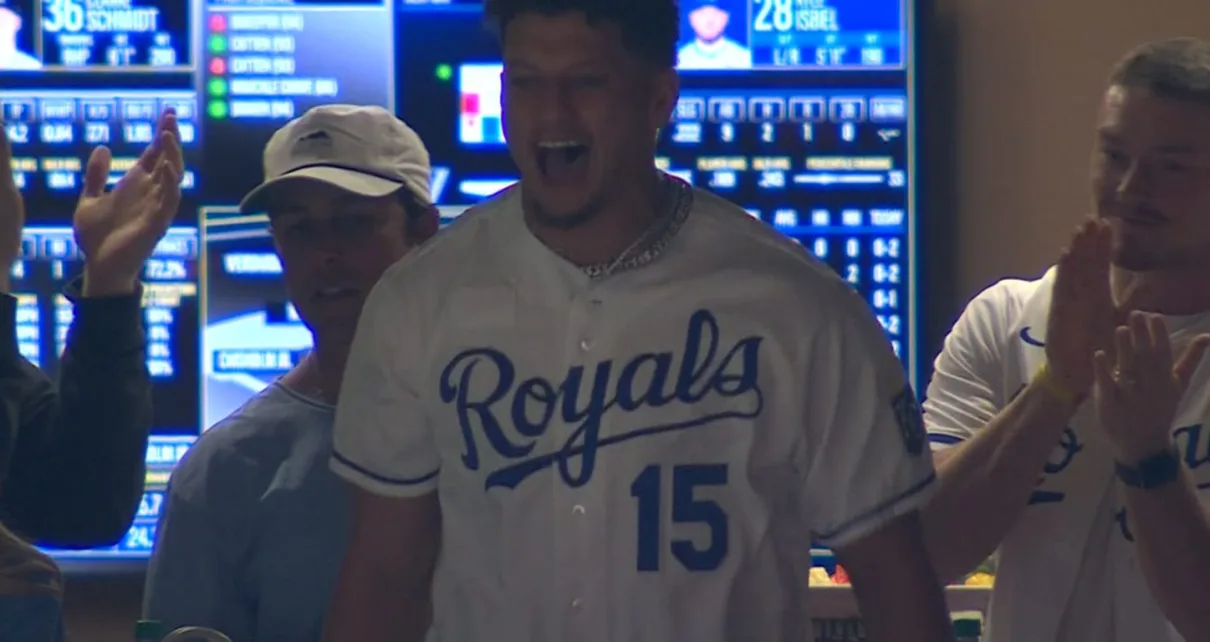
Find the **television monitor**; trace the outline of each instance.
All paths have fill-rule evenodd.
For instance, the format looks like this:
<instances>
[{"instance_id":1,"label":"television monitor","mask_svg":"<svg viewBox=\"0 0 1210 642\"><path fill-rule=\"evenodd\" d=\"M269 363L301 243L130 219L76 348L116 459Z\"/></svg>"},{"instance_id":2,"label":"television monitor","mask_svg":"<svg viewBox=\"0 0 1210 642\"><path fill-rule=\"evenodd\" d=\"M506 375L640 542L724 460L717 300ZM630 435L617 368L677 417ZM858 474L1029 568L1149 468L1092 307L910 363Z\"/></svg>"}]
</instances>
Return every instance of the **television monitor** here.
<instances>
[{"instance_id":1,"label":"television monitor","mask_svg":"<svg viewBox=\"0 0 1210 642\"><path fill-rule=\"evenodd\" d=\"M483 28L481 0L108 0L5 0L2 8L20 17L16 55L0 59L0 108L14 147L14 169L30 210L22 259L14 267L21 352L53 374L70 311L58 293L80 265L69 224L88 152L97 143L113 148L115 182L152 135L156 114L169 105L179 113L188 166L180 216L147 265L146 317L156 416L148 457L147 493L134 526L118 546L89 551L49 551L67 566L145 559L151 550L165 482L172 468L200 434L296 363L308 348L308 337L286 297L263 215L239 216L237 202L260 181L262 148L275 128L313 106L334 101L389 106L423 135L433 156L432 194L446 221L518 178L505 146L499 102L501 62L497 39ZM722 195L799 242L852 283L867 298L912 377L918 372L917 200L916 196L914 0L725 0L704 11L684 2L679 48L683 95L660 139L657 166Z\"/></svg>"}]
</instances>

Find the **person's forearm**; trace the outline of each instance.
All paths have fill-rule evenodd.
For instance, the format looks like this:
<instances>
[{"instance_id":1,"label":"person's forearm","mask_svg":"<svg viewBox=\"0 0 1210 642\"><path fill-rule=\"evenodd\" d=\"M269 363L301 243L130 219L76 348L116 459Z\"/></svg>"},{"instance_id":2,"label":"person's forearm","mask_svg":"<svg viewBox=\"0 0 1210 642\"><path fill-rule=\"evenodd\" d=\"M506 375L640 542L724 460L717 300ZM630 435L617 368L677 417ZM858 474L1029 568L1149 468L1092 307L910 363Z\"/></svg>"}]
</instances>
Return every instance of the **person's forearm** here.
<instances>
[{"instance_id":1,"label":"person's forearm","mask_svg":"<svg viewBox=\"0 0 1210 642\"><path fill-rule=\"evenodd\" d=\"M953 625L943 591L930 588L921 592L917 586L903 593L904 601L893 610L862 612L862 618L867 638L871 642L949 642L953 640Z\"/></svg>"},{"instance_id":2,"label":"person's forearm","mask_svg":"<svg viewBox=\"0 0 1210 642\"><path fill-rule=\"evenodd\" d=\"M21 357L18 346L15 320L17 309L16 299L8 294L0 294L0 521L23 536L32 537L25 525L36 520L36 512L44 510L45 502L38 502L36 495L37 484L27 484L21 479L23 469L31 466L33 462L21 463L29 458L24 454L33 448L35 459L40 453L39 445L50 421L43 419L54 411L56 397L53 384L39 369Z\"/></svg>"},{"instance_id":3,"label":"person's forearm","mask_svg":"<svg viewBox=\"0 0 1210 642\"><path fill-rule=\"evenodd\" d=\"M60 368L60 431L73 445L69 450L88 455L70 463L76 477L91 480L90 488L64 489L64 495L70 503L92 507L92 539L117 540L123 536L134 516L143 492L147 443L153 417L150 377L147 368L140 292L101 298L86 297L77 301L75 322L70 330L66 350Z\"/></svg>"},{"instance_id":4,"label":"person's forearm","mask_svg":"<svg viewBox=\"0 0 1210 642\"><path fill-rule=\"evenodd\" d=\"M324 627L323 642L423 642L432 621L431 601L428 586L406 586L396 582L380 582L367 585L362 584L350 590L340 590L351 583L342 578L338 584Z\"/></svg>"},{"instance_id":5,"label":"person's forearm","mask_svg":"<svg viewBox=\"0 0 1210 642\"><path fill-rule=\"evenodd\" d=\"M1077 406L1062 400L1040 383L1031 383L970 441L934 454L939 478L938 491L922 513L926 542L938 575L945 582L952 582L984 561L995 549L1026 506L1045 464Z\"/></svg>"},{"instance_id":6,"label":"person's forearm","mask_svg":"<svg viewBox=\"0 0 1210 642\"><path fill-rule=\"evenodd\" d=\"M953 640L952 625L944 590L928 560L921 555L901 556L895 563L898 568L877 569L881 573L892 573L902 583L898 585L882 576L876 576L877 582L872 580L870 575L875 569L861 569L862 575L852 577L853 587L868 639L872 642L940 642Z\"/></svg>"},{"instance_id":7,"label":"person's forearm","mask_svg":"<svg viewBox=\"0 0 1210 642\"><path fill-rule=\"evenodd\" d=\"M140 302L137 294L124 297L79 300L60 367L58 396L51 389L42 400L22 414L25 419L4 494L4 504L14 512L15 527L41 544L69 548L86 548L113 544L123 537L137 509L142 492L147 437L152 418L150 383L146 369Z\"/></svg>"},{"instance_id":8,"label":"person's forearm","mask_svg":"<svg viewBox=\"0 0 1210 642\"><path fill-rule=\"evenodd\" d=\"M130 296L138 293L140 284L138 276L115 275L96 271L86 264L81 281L81 289L84 297L91 298L114 297Z\"/></svg>"},{"instance_id":9,"label":"person's forearm","mask_svg":"<svg viewBox=\"0 0 1210 642\"><path fill-rule=\"evenodd\" d=\"M1167 617L1185 640L1210 640L1210 612L1205 608L1210 602L1210 518L1200 503L1193 485L1182 470L1180 479L1163 487L1146 490L1123 487L1130 529L1143 572L1154 597Z\"/></svg>"}]
</instances>

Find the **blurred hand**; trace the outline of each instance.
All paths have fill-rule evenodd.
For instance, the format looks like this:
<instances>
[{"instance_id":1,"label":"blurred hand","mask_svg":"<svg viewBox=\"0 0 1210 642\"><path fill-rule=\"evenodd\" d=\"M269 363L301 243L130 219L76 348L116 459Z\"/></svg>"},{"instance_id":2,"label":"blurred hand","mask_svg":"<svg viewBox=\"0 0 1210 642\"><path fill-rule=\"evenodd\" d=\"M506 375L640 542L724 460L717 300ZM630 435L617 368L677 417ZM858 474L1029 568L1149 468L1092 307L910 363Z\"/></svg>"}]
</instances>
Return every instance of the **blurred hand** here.
<instances>
[{"instance_id":1,"label":"blurred hand","mask_svg":"<svg viewBox=\"0 0 1210 642\"><path fill-rule=\"evenodd\" d=\"M1135 312L1130 315L1127 326L1118 327L1115 332L1114 357L1104 350L1096 352L1094 396L1100 423L1116 449L1119 460L1130 465L1170 447L1172 442L1171 429L1179 404L1210 343L1210 336L1198 336L1175 362L1167 328L1162 316Z\"/></svg>"},{"instance_id":2,"label":"blurred hand","mask_svg":"<svg viewBox=\"0 0 1210 642\"><path fill-rule=\"evenodd\" d=\"M22 196L17 187L12 169L12 149L4 124L0 121L0 292L8 292L11 288L11 271L14 261L19 257L24 221L24 205Z\"/></svg>"},{"instance_id":3,"label":"blurred hand","mask_svg":"<svg viewBox=\"0 0 1210 642\"><path fill-rule=\"evenodd\" d=\"M1110 229L1104 222L1091 220L1077 228L1069 245L1059 257L1048 318L1045 345L1048 366L1055 382L1074 395L1081 396L1089 393L1094 380L1093 359L1098 350L1112 351L1116 312L1111 290L1110 276L1112 241Z\"/></svg>"},{"instance_id":4,"label":"blurred hand","mask_svg":"<svg viewBox=\"0 0 1210 642\"><path fill-rule=\"evenodd\" d=\"M107 193L106 188L113 158L108 148L102 146L94 149L88 160L82 195L72 218L76 240L85 255L84 294L91 297L132 293L136 289L145 263L177 214L181 198L180 185L185 168L175 112L166 111L159 120L155 140L143 152L135 165Z\"/></svg>"}]
</instances>

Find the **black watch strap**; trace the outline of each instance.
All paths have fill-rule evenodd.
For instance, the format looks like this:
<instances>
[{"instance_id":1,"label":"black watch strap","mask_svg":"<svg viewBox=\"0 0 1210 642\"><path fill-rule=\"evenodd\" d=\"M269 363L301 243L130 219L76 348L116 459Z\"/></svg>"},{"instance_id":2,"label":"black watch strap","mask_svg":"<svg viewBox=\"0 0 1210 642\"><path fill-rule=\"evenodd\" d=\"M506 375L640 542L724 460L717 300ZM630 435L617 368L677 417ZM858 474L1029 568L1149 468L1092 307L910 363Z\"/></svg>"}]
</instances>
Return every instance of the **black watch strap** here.
<instances>
[{"instance_id":1,"label":"black watch strap","mask_svg":"<svg viewBox=\"0 0 1210 642\"><path fill-rule=\"evenodd\" d=\"M1120 462L1115 462L1115 473L1119 480L1128 487L1145 490L1158 488L1166 485L1179 478L1181 463L1176 448L1170 448L1153 455L1146 457L1133 466L1126 465Z\"/></svg>"}]
</instances>

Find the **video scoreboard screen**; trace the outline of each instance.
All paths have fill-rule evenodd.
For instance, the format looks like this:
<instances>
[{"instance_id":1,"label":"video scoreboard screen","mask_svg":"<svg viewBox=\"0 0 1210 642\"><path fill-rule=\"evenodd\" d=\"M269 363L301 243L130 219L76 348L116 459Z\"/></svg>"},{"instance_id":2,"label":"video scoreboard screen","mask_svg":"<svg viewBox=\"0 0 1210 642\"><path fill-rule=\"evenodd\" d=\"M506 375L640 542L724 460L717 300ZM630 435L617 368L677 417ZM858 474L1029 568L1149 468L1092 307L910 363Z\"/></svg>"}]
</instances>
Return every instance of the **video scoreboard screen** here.
<instances>
[{"instance_id":1,"label":"video scoreboard screen","mask_svg":"<svg viewBox=\"0 0 1210 642\"><path fill-rule=\"evenodd\" d=\"M207 152L207 176L222 177L207 190L208 204L235 204L261 180L261 149L274 130L312 107L335 102L391 106L394 95L393 32L391 0L343 0L339 2L320 2L244 0L212 1L201 5L199 37L202 53L198 82L203 104L204 124L203 145Z\"/></svg>"},{"instance_id":2,"label":"video scoreboard screen","mask_svg":"<svg viewBox=\"0 0 1210 642\"><path fill-rule=\"evenodd\" d=\"M148 454L147 492L131 532L118 546L92 551L50 551L62 561L144 559L150 552L168 475L196 438L294 366L310 347L309 334L288 299L264 215L241 216L237 202L261 180L261 151L274 130L314 105L335 102L383 105L395 111L425 137L433 158L432 194L445 222L517 180L500 121L500 45L484 28L480 0L0 0L0 114L13 145L15 176L27 199L28 222L21 260L13 267L20 351L53 375L73 313L61 290L80 271L81 257L69 226L88 155L95 145L107 145L115 155L110 183L120 179L154 135L155 120L167 108L179 114L187 165L181 214L145 269L144 317L157 416ZM660 140L658 167L722 195L796 240L853 284L870 303L910 373L915 375L917 313L913 61L911 0L681 0L681 99Z\"/></svg>"},{"instance_id":3,"label":"video scoreboard screen","mask_svg":"<svg viewBox=\"0 0 1210 642\"><path fill-rule=\"evenodd\" d=\"M282 267L270 238L268 218L263 215L241 216L237 208L208 208L201 213L201 236L206 268L204 326L201 342L203 429L211 427L294 367L311 347L311 337L289 301L282 275Z\"/></svg>"}]
</instances>

